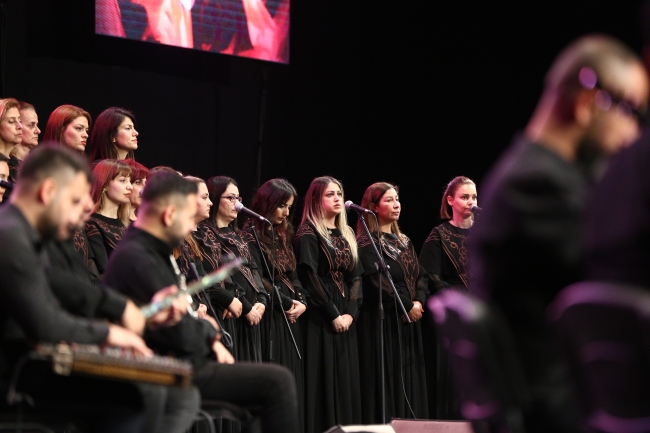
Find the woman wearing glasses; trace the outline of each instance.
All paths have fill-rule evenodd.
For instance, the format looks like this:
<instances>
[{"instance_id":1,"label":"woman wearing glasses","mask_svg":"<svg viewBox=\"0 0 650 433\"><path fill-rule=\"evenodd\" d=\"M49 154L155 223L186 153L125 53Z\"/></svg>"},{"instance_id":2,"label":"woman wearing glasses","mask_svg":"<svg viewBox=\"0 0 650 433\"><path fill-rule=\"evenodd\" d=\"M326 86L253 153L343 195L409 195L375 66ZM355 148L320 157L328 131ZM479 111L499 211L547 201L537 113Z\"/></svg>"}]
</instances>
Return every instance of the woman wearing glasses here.
<instances>
[{"instance_id":1,"label":"woman wearing glasses","mask_svg":"<svg viewBox=\"0 0 650 433\"><path fill-rule=\"evenodd\" d=\"M302 421L302 406L304 402L302 352L302 340L299 319L307 308L306 298L296 272L296 261L292 245L294 230L292 222L297 196L295 188L286 179L271 179L261 186L252 201L251 210L268 219L273 225L273 231L267 223L255 218L249 218L243 231L244 237L255 260L261 268L260 272L265 288L273 297L271 302L274 307L272 313L265 314L262 320L263 359L284 365L292 371L296 380L298 399ZM261 250L256 241L253 227L261 245ZM278 289L277 294L273 291L271 280ZM273 354L269 353L270 340L272 343ZM264 264L265 260L269 269Z\"/></svg>"},{"instance_id":2,"label":"woman wearing glasses","mask_svg":"<svg viewBox=\"0 0 650 433\"><path fill-rule=\"evenodd\" d=\"M362 220L358 221L356 233L360 259L364 268L363 284L364 290L364 300L358 324L361 385L366 393L362 401L363 424L383 423L393 418L428 418L428 407L422 337L420 321L423 314L423 306L426 300L427 282L425 271L420 265L413 245L409 238L401 232L398 224L401 208L397 187L385 182L377 182L368 187L362 199L361 206L374 212L376 216L369 214L362 215L372 236L367 235ZM380 352L378 336L379 317L378 304L380 298L384 313L382 342L384 357L383 376L385 387L385 410L382 410L381 388L382 372L377 362ZM396 299L389 280L379 273L375 265L378 259L373 242L383 258L398 295ZM411 323L406 322L406 318L397 299L402 303Z\"/></svg>"},{"instance_id":3,"label":"woman wearing glasses","mask_svg":"<svg viewBox=\"0 0 650 433\"><path fill-rule=\"evenodd\" d=\"M237 218L238 212L235 208L235 204L241 201L238 188L234 179L223 176L216 176L211 178L206 182L210 200L214 203L210 210L209 219L199 224L220 243L223 254L230 254L245 259L247 263L231 276L237 285L239 299L243 305L241 317L237 321L233 354L237 361L262 362L261 329L260 322L265 311L267 295L260 278L258 274L257 265L251 255L247 244L242 238L241 233L237 226Z\"/></svg>"},{"instance_id":4,"label":"woman wearing glasses","mask_svg":"<svg viewBox=\"0 0 650 433\"><path fill-rule=\"evenodd\" d=\"M361 285L362 267L358 261L357 246L353 231L347 224L341 181L325 176L313 180L306 194L301 224L297 231L294 243L299 278L309 297L309 308L304 315L305 407L306 433L323 432L336 424L357 424L361 422L361 400L357 338L355 322L362 298Z\"/></svg>"}]
</instances>

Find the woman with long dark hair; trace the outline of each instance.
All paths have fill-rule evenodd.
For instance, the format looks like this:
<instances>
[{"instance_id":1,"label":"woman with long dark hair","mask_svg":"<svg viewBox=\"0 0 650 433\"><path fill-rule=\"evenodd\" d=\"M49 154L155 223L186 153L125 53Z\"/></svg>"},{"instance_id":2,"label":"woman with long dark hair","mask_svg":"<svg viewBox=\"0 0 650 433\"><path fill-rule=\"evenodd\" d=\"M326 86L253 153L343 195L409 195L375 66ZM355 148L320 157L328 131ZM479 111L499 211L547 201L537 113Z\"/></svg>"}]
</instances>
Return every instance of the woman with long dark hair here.
<instances>
[{"instance_id":1,"label":"woman with long dark hair","mask_svg":"<svg viewBox=\"0 0 650 433\"><path fill-rule=\"evenodd\" d=\"M383 423L393 418L428 418L428 407L422 336L420 321L423 314L423 306L426 300L427 284L426 274L420 265L412 242L400 229L398 223L401 212L398 187L385 182L377 182L367 187L360 206L375 212L377 221L371 214L362 214L370 232L369 238L360 219L357 225L357 240L360 259L364 268L363 286L364 290L364 301L358 323L361 384L364 394L362 401L363 413L363 422L368 424ZM407 322L388 280L374 266L378 259L373 242L386 264L399 298L411 322ZM385 411L382 407L382 374L379 362L381 350L378 344L379 322L383 323ZM378 307L381 298L385 318L380 322Z\"/></svg>"},{"instance_id":2,"label":"woman with long dark hair","mask_svg":"<svg viewBox=\"0 0 650 433\"><path fill-rule=\"evenodd\" d=\"M259 267L265 289L272 297L270 304L274 306L273 311L264 315L262 321L263 360L278 363L289 368L295 376L302 421L302 408L304 400L303 383L302 340L299 322L300 318L307 308L307 301L296 271L296 260L292 244L294 236L294 230L292 222L298 195L294 187L286 179L270 179L259 188L252 201L251 210L271 221L272 227L257 218L248 218L243 231L243 238L247 242L252 255ZM259 239L260 245L256 242L255 233ZM274 291L273 286L277 287L278 293Z\"/></svg>"},{"instance_id":3,"label":"woman with long dark hair","mask_svg":"<svg viewBox=\"0 0 650 433\"><path fill-rule=\"evenodd\" d=\"M92 162L103 159L115 159L119 160L128 159L134 159L134 152L138 147L138 137L139 133L136 129L136 120L133 113L125 109L117 107L110 107L102 112L97 118L91 135L88 149L89 159Z\"/></svg>"},{"instance_id":4,"label":"woman with long dark hair","mask_svg":"<svg viewBox=\"0 0 650 433\"><path fill-rule=\"evenodd\" d=\"M235 208L235 204L241 201L238 188L234 179L224 176L214 176L206 181L210 199L214 204L210 209L210 218L198 224L212 237L219 242L223 254L230 254L245 259L247 263L231 276L237 287L237 296L242 304L242 314L236 321L236 331L233 354L238 361L262 362L261 328L260 323L266 308L267 295L258 273L258 266L251 254L247 244L242 238L241 233L237 226L237 218L238 212ZM232 317L232 312L226 312L226 318Z\"/></svg>"},{"instance_id":5,"label":"woman with long dark hair","mask_svg":"<svg viewBox=\"0 0 650 433\"><path fill-rule=\"evenodd\" d=\"M130 195L133 187L130 182L131 168L122 161L112 160L104 160L97 164L93 171L94 178L91 193L94 204L91 216L86 223L86 233L93 255L93 259L100 274L103 274L110 255L123 236L130 221L129 217L130 211Z\"/></svg>"},{"instance_id":6,"label":"woman with long dark hair","mask_svg":"<svg viewBox=\"0 0 650 433\"><path fill-rule=\"evenodd\" d=\"M306 194L301 224L296 233L294 244L299 278L309 297L309 308L304 315L305 418L306 433L320 433L337 424L357 424L361 422L361 399L357 335L355 323L362 299L361 282L362 267L359 262L354 231L347 224L342 185L340 181L328 176L313 179Z\"/></svg>"}]
</instances>

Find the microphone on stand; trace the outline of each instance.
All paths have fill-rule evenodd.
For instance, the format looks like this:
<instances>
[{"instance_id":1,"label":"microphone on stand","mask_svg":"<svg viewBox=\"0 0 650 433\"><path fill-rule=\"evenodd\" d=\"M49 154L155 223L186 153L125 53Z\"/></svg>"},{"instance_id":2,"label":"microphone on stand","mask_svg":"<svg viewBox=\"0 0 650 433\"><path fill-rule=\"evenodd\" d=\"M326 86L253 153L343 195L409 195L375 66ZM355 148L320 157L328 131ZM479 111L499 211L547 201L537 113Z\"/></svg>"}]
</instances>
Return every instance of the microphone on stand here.
<instances>
[{"instance_id":1,"label":"microphone on stand","mask_svg":"<svg viewBox=\"0 0 650 433\"><path fill-rule=\"evenodd\" d=\"M247 208L240 202L236 202L235 205L235 209L239 212L243 212L247 214L251 217L256 218L271 225L272 225L270 221L267 219Z\"/></svg>"},{"instance_id":2,"label":"microphone on stand","mask_svg":"<svg viewBox=\"0 0 650 433\"><path fill-rule=\"evenodd\" d=\"M470 208L470 211L475 214L478 215L482 210L483 209L476 205L472 205Z\"/></svg>"},{"instance_id":3,"label":"microphone on stand","mask_svg":"<svg viewBox=\"0 0 650 433\"><path fill-rule=\"evenodd\" d=\"M5 189L9 189L13 188L14 184L13 182L8 181L1 179L0 180L0 187L7 188Z\"/></svg>"},{"instance_id":4,"label":"microphone on stand","mask_svg":"<svg viewBox=\"0 0 650 433\"><path fill-rule=\"evenodd\" d=\"M353 203L353 202L349 200L345 202L345 206L346 210L353 210L360 213L369 213L371 214L375 213L367 209Z\"/></svg>"}]
</instances>

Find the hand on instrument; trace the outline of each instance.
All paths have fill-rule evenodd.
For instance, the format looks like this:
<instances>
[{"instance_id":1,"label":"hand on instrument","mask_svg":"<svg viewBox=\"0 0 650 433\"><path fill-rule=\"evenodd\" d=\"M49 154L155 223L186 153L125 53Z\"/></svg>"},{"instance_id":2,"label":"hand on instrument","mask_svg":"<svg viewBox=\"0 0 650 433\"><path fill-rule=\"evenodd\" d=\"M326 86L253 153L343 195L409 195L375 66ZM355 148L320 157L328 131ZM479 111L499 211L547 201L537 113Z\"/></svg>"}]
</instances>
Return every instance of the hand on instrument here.
<instances>
[{"instance_id":1,"label":"hand on instrument","mask_svg":"<svg viewBox=\"0 0 650 433\"><path fill-rule=\"evenodd\" d=\"M234 358L225 346L219 341L215 341L212 346L212 350L215 352L216 358L219 363L228 364L234 364L235 362Z\"/></svg>"},{"instance_id":2,"label":"hand on instrument","mask_svg":"<svg viewBox=\"0 0 650 433\"><path fill-rule=\"evenodd\" d=\"M118 325L112 324L108 324L109 331L106 340L107 345L130 349L137 355L140 355L147 358L153 356L153 351L147 347L143 339L131 331Z\"/></svg>"},{"instance_id":3,"label":"hand on instrument","mask_svg":"<svg viewBox=\"0 0 650 433\"><path fill-rule=\"evenodd\" d=\"M159 312L150 318L148 322L152 327L166 327L173 326L178 323L187 312L188 303L186 296L177 296L170 307ZM179 289L176 285L171 285L155 293L152 298L152 302L156 302L170 295L177 293Z\"/></svg>"},{"instance_id":4,"label":"hand on instrument","mask_svg":"<svg viewBox=\"0 0 650 433\"><path fill-rule=\"evenodd\" d=\"M291 323L295 323L300 315L306 311L306 306L302 303L293 299L292 303L292 307L288 310L285 311L285 314Z\"/></svg>"}]
</instances>

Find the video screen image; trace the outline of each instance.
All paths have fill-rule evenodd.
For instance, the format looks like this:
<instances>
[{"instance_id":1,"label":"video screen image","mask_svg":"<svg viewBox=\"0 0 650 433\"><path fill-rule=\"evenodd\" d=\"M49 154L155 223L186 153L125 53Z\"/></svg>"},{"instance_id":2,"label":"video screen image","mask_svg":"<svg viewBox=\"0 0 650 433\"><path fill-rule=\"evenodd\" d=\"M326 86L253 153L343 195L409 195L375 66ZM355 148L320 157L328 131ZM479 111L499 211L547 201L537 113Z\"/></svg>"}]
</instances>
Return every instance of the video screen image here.
<instances>
[{"instance_id":1,"label":"video screen image","mask_svg":"<svg viewBox=\"0 0 650 433\"><path fill-rule=\"evenodd\" d=\"M290 0L95 0L95 33L104 35L163 44L282 63L289 63L289 34Z\"/></svg>"}]
</instances>

